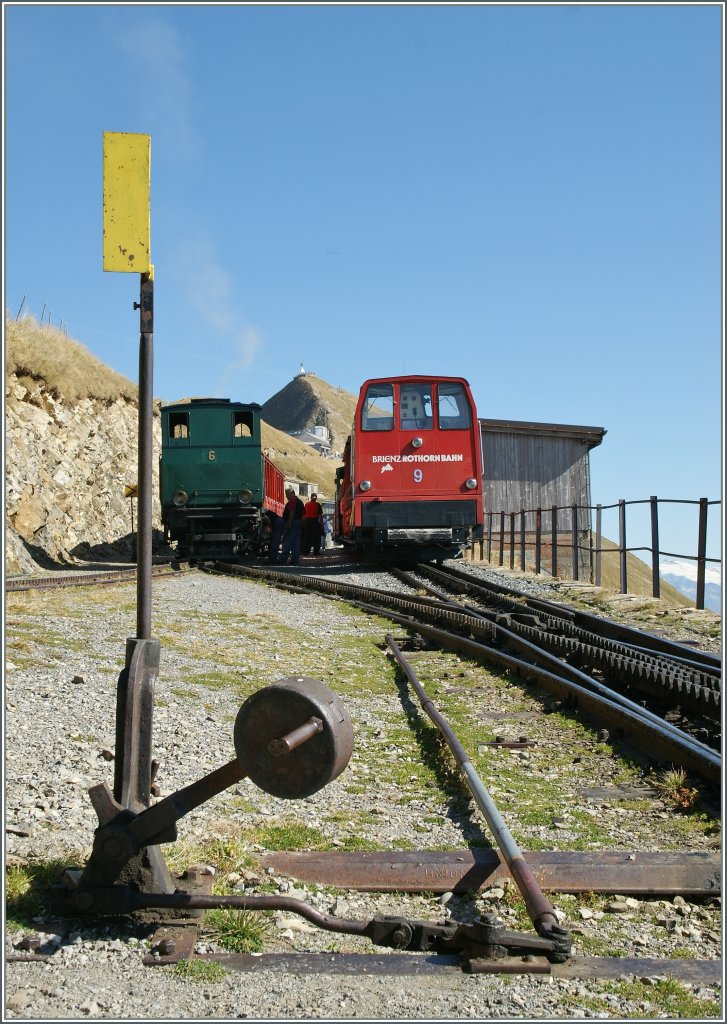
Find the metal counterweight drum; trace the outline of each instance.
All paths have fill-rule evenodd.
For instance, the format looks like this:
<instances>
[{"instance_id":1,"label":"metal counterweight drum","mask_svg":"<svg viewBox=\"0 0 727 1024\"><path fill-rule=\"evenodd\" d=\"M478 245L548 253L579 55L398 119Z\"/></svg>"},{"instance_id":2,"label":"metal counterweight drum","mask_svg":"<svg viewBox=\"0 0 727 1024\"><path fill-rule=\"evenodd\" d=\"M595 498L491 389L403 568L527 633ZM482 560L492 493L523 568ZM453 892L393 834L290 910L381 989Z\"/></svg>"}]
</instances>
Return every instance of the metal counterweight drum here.
<instances>
[{"instance_id":1,"label":"metal counterweight drum","mask_svg":"<svg viewBox=\"0 0 727 1024\"><path fill-rule=\"evenodd\" d=\"M274 796L287 799L301 799L316 792L338 776L348 764L353 748L353 728L349 717L337 695L321 682L309 677L288 677L259 690L248 698L239 710L234 727L234 744L238 760L244 773L260 788ZM299 745L290 746L291 734L300 729L301 739ZM288 737L289 744L280 743L280 737Z\"/></svg>"}]
</instances>

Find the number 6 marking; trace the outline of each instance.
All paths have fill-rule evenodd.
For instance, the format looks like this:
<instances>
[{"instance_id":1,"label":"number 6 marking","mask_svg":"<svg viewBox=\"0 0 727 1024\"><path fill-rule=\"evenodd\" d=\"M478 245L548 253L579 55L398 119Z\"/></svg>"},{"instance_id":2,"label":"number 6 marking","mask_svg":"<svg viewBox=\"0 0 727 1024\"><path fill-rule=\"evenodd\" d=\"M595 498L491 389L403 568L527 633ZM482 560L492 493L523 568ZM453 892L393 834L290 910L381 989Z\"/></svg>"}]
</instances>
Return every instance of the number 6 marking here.
<instances>
[{"instance_id":1,"label":"number 6 marking","mask_svg":"<svg viewBox=\"0 0 727 1024\"><path fill-rule=\"evenodd\" d=\"M423 478L423 473L421 469L415 469L413 473L414 481L419 484Z\"/></svg>"},{"instance_id":2,"label":"number 6 marking","mask_svg":"<svg viewBox=\"0 0 727 1024\"><path fill-rule=\"evenodd\" d=\"M209 461L214 461L216 456L215 457L215 452L216 451L213 450L209 451L208 456Z\"/></svg>"}]
</instances>

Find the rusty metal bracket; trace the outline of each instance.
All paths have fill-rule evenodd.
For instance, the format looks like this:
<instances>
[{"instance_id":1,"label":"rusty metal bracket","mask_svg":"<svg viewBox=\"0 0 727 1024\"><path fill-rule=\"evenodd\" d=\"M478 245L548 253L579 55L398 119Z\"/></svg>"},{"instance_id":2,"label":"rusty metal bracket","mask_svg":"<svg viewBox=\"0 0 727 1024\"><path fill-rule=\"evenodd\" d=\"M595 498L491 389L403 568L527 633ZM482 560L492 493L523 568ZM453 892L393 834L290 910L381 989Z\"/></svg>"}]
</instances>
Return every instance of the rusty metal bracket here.
<instances>
[{"instance_id":1,"label":"rusty metal bracket","mask_svg":"<svg viewBox=\"0 0 727 1024\"><path fill-rule=\"evenodd\" d=\"M157 908L186 909L185 902L163 900L178 895L158 845L176 840L178 819L248 775L259 787L280 797L295 798L315 793L345 769L353 749L353 731L350 718L335 693L322 683L309 677L286 678L257 691L244 702L237 716L234 736L237 758L149 807L152 771L151 750L151 702L159 648L155 640L128 644L128 667L122 675L118 692L120 733L126 741L116 768L116 785L113 794L105 782L90 789L90 797L99 821L91 855L83 871L67 872L66 884L53 897L58 909L74 913L123 914ZM147 896L149 901L133 901L132 891Z\"/></svg>"},{"instance_id":2,"label":"rusty metal bracket","mask_svg":"<svg viewBox=\"0 0 727 1024\"><path fill-rule=\"evenodd\" d=\"M206 909L283 910L299 914L324 930L367 937L376 945L400 950L439 953L459 953L471 959L495 959L513 955L540 955L555 963L562 963L571 955L571 937L566 929L556 926L543 930L539 936L510 931L493 913L485 914L472 923L415 920L394 916L376 916L368 921L338 918L321 912L301 900L282 896L230 896L202 895L178 890L171 894L142 893L127 885L97 886L78 889L66 898L68 907L77 913L125 915L157 908L175 912ZM175 956L171 947L167 946L165 956Z\"/></svg>"},{"instance_id":3,"label":"rusty metal bracket","mask_svg":"<svg viewBox=\"0 0 727 1024\"><path fill-rule=\"evenodd\" d=\"M92 788L90 795L102 829L107 826L119 814L127 821L150 807L154 763L152 759L152 733L154 690L159 671L160 645L156 639L128 638L126 644L126 662L117 682L116 735L113 797L106 786ZM134 849L119 870L123 869L123 880L146 891L173 892L175 887L161 852L157 846ZM97 869L89 865L89 880Z\"/></svg>"},{"instance_id":4,"label":"rusty metal bracket","mask_svg":"<svg viewBox=\"0 0 727 1024\"><path fill-rule=\"evenodd\" d=\"M494 913L485 913L472 923L421 921L392 916L376 916L369 924L366 933L375 944L403 950L429 951L439 953L460 953L469 958L486 959L498 959L508 956L543 955L554 962L564 962L571 954L571 936L567 929L557 926L549 928L546 935L537 936L508 930Z\"/></svg>"},{"instance_id":5,"label":"rusty metal bracket","mask_svg":"<svg viewBox=\"0 0 727 1024\"><path fill-rule=\"evenodd\" d=\"M518 749L523 749L537 745L537 741L531 740L526 736L521 736L516 740L508 740L501 736L496 736L494 741L484 741L479 744L479 747L484 747Z\"/></svg>"}]
</instances>

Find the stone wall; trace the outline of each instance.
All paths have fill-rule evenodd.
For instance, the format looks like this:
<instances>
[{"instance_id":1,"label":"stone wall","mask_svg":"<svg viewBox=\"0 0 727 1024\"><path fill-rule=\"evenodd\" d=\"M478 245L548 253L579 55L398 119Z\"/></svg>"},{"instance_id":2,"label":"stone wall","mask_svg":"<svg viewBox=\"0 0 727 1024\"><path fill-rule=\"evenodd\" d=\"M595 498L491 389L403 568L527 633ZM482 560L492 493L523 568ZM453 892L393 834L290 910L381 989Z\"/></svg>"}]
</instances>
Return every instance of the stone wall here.
<instances>
[{"instance_id":1,"label":"stone wall","mask_svg":"<svg viewBox=\"0 0 727 1024\"><path fill-rule=\"evenodd\" d=\"M131 500L134 504L134 529L137 524L136 500L124 497L125 486L137 482L138 406L120 398L110 404L87 398L71 405L47 392L42 383L29 385L10 374L6 381L5 435L6 573L28 572L46 560L63 563L113 558L129 559L132 553ZM156 480L160 445L159 409L155 408L153 465L154 469L153 526L160 528L160 512Z\"/></svg>"}]
</instances>

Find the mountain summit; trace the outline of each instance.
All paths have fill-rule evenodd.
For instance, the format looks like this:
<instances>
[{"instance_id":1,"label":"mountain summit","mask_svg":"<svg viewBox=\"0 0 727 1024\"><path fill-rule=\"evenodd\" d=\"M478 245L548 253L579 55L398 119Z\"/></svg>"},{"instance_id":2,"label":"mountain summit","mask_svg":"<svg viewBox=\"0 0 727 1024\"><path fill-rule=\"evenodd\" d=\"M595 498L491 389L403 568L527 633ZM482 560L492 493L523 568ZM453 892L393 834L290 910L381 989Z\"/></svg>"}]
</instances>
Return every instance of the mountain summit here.
<instances>
[{"instance_id":1,"label":"mountain summit","mask_svg":"<svg viewBox=\"0 0 727 1024\"><path fill-rule=\"evenodd\" d=\"M302 370L297 376L262 405L261 416L264 421L279 430L291 434L310 430L317 426L325 426L329 429L332 453L341 456L346 439L349 435L358 397L340 388L332 386L313 373Z\"/></svg>"}]
</instances>

